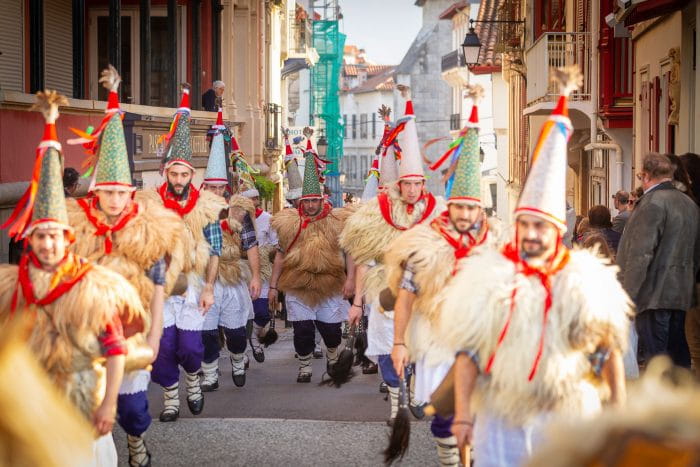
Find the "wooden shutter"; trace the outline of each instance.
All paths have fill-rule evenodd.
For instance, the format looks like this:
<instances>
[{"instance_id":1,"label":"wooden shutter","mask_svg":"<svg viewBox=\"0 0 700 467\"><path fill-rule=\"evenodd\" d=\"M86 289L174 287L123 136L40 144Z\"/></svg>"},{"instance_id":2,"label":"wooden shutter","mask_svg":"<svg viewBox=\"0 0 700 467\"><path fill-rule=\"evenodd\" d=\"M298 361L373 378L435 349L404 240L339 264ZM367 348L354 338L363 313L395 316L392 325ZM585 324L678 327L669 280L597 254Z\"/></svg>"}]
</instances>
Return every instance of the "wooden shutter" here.
<instances>
[{"instance_id":1,"label":"wooden shutter","mask_svg":"<svg viewBox=\"0 0 700 467\"><path fill-rule=\"evenodd\" d=\"M45 85L47 89L54 89L71 98L73 93L72 33L72 0L44 0L44 38L45 56L44 60L45 72Z\"/></svg>"},{"instance_id":2,"label":"wooden shutter","mask_svg":"<svg viewBox=\"0 0 700 467\"><path fill-rule=\"evenodd\" d=\"M23 8L24 2L19 0L0 0L0 35L0 89L5 90L19 91L20 92L24 91L24 14Z\"/></svg>"}]
</instances>

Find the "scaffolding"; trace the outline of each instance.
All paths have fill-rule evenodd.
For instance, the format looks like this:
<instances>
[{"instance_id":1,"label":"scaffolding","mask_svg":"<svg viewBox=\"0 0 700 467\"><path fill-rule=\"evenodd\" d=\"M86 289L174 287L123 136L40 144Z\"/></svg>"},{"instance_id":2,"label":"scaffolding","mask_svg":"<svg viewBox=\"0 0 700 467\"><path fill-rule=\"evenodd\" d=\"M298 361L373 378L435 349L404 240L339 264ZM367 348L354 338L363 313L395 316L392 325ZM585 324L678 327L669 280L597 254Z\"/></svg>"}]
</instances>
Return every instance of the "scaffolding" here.
<instances>
[{"instance_id":1,"label":"scaffolding","mask_svg":"<svg viewBox=\"0 0 700 467\"><path fill-rule=\"evenodd\" d=\"M343 154L343 129L340 108L339 92L345 40L345 35L339 32L339 20L340 14L337 0L315 0L313 4L314 17L312 33L313 46L319 55L319 60L311 70L311 124L320 129L320 134L325 136L328 145L327 158L330 162L326 169L326 173L336 206L342 206L341 193L339 180L340 172L340 165Z\"/></svg>"}]
</instances>

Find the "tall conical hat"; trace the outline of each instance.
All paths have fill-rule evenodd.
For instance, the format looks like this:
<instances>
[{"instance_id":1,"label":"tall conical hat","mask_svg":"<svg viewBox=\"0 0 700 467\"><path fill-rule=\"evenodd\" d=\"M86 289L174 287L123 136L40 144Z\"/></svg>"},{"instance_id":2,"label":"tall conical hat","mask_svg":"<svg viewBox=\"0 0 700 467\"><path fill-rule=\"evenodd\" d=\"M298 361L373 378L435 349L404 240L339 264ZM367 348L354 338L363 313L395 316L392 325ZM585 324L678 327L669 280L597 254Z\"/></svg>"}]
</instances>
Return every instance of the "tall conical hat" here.
<instances>
[{"instance_id":1,"label":"tall conical hat","mask_svg":"<svg viewBox=\"0 0 700 467\"><path fill-rule=\"evenodd\" d=\"M90 191L97 189L121 189L131 191L135 190L132 181L128 155L122 122L122 115L120 109L118 91L121 79L117 71L111 64L108 68L102 71L100 81L109 92L108 102L106 110L106 124L100 134L97 144L97 163L94 177L90 187Z\"/></svg>"},{"instance_id":2,"label":"tall conical hat","mask_svg":"<svg viewBox=\"0 0 700 467\"><path fill-rule=\"evenodd\" d=\"M375 153L379 157L378 162L378 182L379 188L384 188L388 187L398 179L398 163L395 152L394 142L388 140L393 127L390 120L391 108L387 106L382 105L378 112L385 122L382 138Z\"/></svg>"},{"instance_id":3,"label":"tall conical hat","mask_svg":"<svg viewBox=\"0 0 700 467\"><path fill-rule=\"evenodd\" d=\"M190 86L186 83L182 83L182 95L180 105L173 120L169 133L165 137L167 146L165 150L164 165L165 170L175 164L180 164L189 168L194 171L195 169L192 163L192 152L190 130Z\"/></svg>"},{"instance_id":4,"label":"tall conical hat","mask_svg":"<svg viewBox=\"0 0 700 467\"><path fill-rule=\"evenodd\" d=\"M212 185L224 185L228 184L224 138L222 132L225 128L222 115L223 111L219 106L217 120L216 124L212 126L213 134L209 157L206 170L203 181L204 183Z\"/></svg>"},{"instance_id":5,"label":"tall conical hat","mask_svg":"<svg viewBox=\"0 0 700 467\"><path fill-rule=\"evenodd\" d=\"M479 137L478 102L483 96L483 88L479 85L469 85L468 90L468 97L472 99L473 103L471 114L467 123L460 135L461 141L457 144L461 145L455 172L455 176L448 197L448 203L468 203L481 205L481 171Z\"/></svg>"},{"instance_id":6,"label":"tall conical hat","mask_svg":"<svg viewBox=\"0 0 700 467\"><path fill-rule=\"evenodd\" d=\"M293 158L288 162L286 167L288 186L288 190L284 198L291 200L300 198L302 194L302 186L303 184L297 160Z\"/></svg>"},{"instance_id":7,"label":"tall conical hat","mask_svg":"<svg viewBox=\"0 0 700 467\"><path fill-rule=\"evenodd\" d=\"M568 115L568 97L571 92L579 88L582 83L582 76L577 66L573 66L560 69L552 70L553 78L559 85L562 92L556 107L542 128L532 159L532 165L515 212L515 216L523 214L535 215L555 224L562 232L566 232L566 181L567 159L567 143L573 131Z\"/></svg>"},{"instance_id":8,"label":"tall conical hat","mask_svg":"<svg viewBox=\"0 0 700 467\"><path fill-rule=\"evenodd\" d=\"M61 152L61 145L57 140L55 122L59 115L58 109L59 105L68 105L67 99L55 91L46 91L37 93L37 101L33 108L41 111L45 119L44 134L42 140L38 146L33 172L28 189L18 203L15 209L2 228L10 226L9 235L15 238L25 237L31 234L36 228L58 228L72 232L67 215L65 197L62 180L63 176L63 158Z\"/></svg>"},{"instance_id":9,"label":"tall conical hat","mask_svg":"<svg viewBox=\"0 0 700 467\"><path fill-rule=\"evenodd\" d=\"M317 156L311 142L311 137L313 130L309 128L305 128L305 134L307 138L307 147L304 155L305 159L304 172L301 199L312 199L323 198L323 192L321 186L321 178L316 161Z\"/></svg>"},{"instance_id":10,"label":"tall conical hat","mask_svg":"<svg viewBox=\"0 0 700 467\"><path fill-rule=\"evenodd\" d=\"M403 129L398 135L398 143L401 149L400 163L399 168L399 180L424 180L423 159L421 154L412 102L409 93L409 87L400 85L399 86L402 96L407 98L404 117L397 122L397 125L404 125Z\"/></svg>"},{"instance_id":11,"label":"tall conical hat","mask_svg":"<svg viewBox=\"0 0 700 467\"><path fill-rule=\"evenodd\" d=\"M377 194L379 186L379 155L376 155L372 163L367 180L366 178L364 189L361 197L361 201L367 201L375 197Z\"/></svg>"}]
</instances>

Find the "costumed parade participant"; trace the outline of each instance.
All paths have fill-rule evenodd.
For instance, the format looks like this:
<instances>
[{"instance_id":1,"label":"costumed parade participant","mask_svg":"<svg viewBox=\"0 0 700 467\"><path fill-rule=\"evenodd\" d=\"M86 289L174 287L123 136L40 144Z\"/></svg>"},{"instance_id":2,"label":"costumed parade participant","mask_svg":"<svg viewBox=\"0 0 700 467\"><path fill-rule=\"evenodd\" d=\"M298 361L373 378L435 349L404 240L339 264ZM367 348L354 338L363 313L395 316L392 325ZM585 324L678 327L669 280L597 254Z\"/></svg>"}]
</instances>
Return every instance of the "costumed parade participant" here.
<instances>
[{"instance_id":1,"label":"costumed parade participant","mask_svg":"<svg viewBox=\"0 0 700 467\"><path fill-rule=\"evenodd\" d=\"M153 351L153 359L157 355L163 327L163 311L167 269L170 287L174 284L183 262L180 240L184 231L179 216L155 201L134 193L118 98L118 87L121 80L116 70L111 66L103 72L101 81L110 92L104 120L98 129L90 134L78 132L93 159L94 176L91 183L89 196L84 199L67 199L69 222L74 227L76 241L71 247L75 253L122 275L137 288L144 308L150 315L150 329L147 336L147 344ZM118 422L127 434L130 466L149 465L151 457L142 437L152 421L148 409L147 391L151 372L143 369L125 374L119 391ZM171 266L166 267L166 256Z\"/></svg>"},{"instance_id":2,"label":"costumed parade participant","mask_svg":"<svg viewBox=\"0 0 700 467\"><path fill-rule=\"evenodd\" d=\"M226 218L220 221L222 233L222 250L218 266L218 277L214 289L214 303L204 319L202 337L204 345L202 390L208 392L218 389L219 358L220 354L219 329L223 331L231 362L233 383L238 387L244 386L246 379L245 349L247 344L246 323L253 314L253 304L251 298L255 299L260 292L260 280L256 231L252 218L253 212L252 202L235 194L230 197ZM219 130L213 135L209 158L202 189L221 193L228 185L228 177L224 141L222 133L224 129L222 111L220 107L214 130ZM248 212L235 208L242 203L249 208ZM248 255L249 263L242 258L243 253Z\"/></svg>"},{"instance_id":3,"label":"costumed parade participant","mask_svg":"<svg viewBox=\"0 0 700 467\"><path fill-rule=\"evenodd\" d=\"M278 290L284 292L288 319L292 323L294 335L294 346L300 363L297 382L310 383L312 374L311 362L315 345L314 339L315 329L319 331L326 346L327 372L332 377L342 336L341 324L347 317L348 303L346 299L354 290L354 266L350 260L347 265L338 241L346 215L344 209L333 209L329 202L324 200L319 175L319 162L309 140L305 157L303 187L298 209L285 209L275 214L272 219L272 227L277 233L279 241L270 282L269 302L272 309L276 309Z\"/></svg>"},{"instance_id":4,"label":"costumed parade participant","mask_svg":"<svg viewBox=\"0 0 700 467\"><path fill-rule=\"evenodd\" d=\"M63 162L60 145L57 140L55 122L58 116L58 106L68 103L66 98L53 91L38 93L36 107L41 110L46 121L43 139L38 146L33 175L28 189L4 227L10 226L9 233L13 238L25 238L32 249L22 256L19 266L0 265L0 320L4 328L10 320L28 317L32 321L26 335L29 347L57 387L92 425L96 436L93 447L94 465L117 465L116 452L111 432L115 419L119 389L125 369L145 368L153 358L152 349L139 346L148 318L141 304L138 292L124 277L75 254L68 249L74 238L73 228L69 224L62 182ZM132 355L127 359L127 347L132 347Z\"/></svg>"},{"instance_id":5,"label":"costumed parade participant","mask_svg":"<svg viewBox=\"0 0 700 467\"><path fill-rule=\"evenodd\" d=\"M166 144L163 162L163 169L167 179L158 189L146 193L180 216L185 228L181 239L184 253L183 274L164 306L164 327L158 356L153 365L152 380L164 388L164 408L159 417L162 422L176 421L179 416L179 365L186 371L187 404L191 413L196 416L202 412L204 404L198 373L201 367L204 350L202 338L202 328L206 314L214 303L214 289L222 247L222 234L219 218L221 211L227 208L224 199L208 191L198 190L191 183L195 170L192 164L192 151L190 139L190 107L189 85L183 85L183 95L169 132L165 137Z\"/></svg>"},{"instance_id":6,"label":"costumed parade participant","mask_svg":"<svg viewBox=\"0 0 700 467\"><path fill-rule=\"evenodd\" d=\"M568 111L567 95L581 84L581 75L576 67L553 71L562 91L557 107L544 125L534 152L530 171L515 212L515 239L501 250L479 249L460 264L456 274L443 290L438 336L447 349L459 349L454 366L454 415L452 430L461 446L472 444L475 465L501 466L521 465L542 441L547 424L560 417L575 420L598 413L607 395L613 403L625 400L625 386L622 353L626 345L630 321L630 301L616 278L617 268L586 250L569 250L562 243L566 214L565 192L568 139L572 132Z\"/></svg>"},{"instance_id":7,"label":"costumed parade participant","mask_svg":"<svg viewBox=\"0 0 700 467\"><path fill-rule=\"evenodd\" d=\"M486 219L481 198L481 172L477 102L484 92L479 85L470 87L469 95L474 101L470 118L466 127L464 147L456 162L455 178L448 193L447 210L427 224L419 224L400 235L390 246L385 256L388 283L396 298L394 313L394 344L391 356L396 373L401 377L408 362L415 362L415 398L422 403L430 402L430 396L447 374L453 363L456 350L444 346L437 332L441 311L438 298L443 287L452 280L457 268L457 261L467 257L477 247L496 248L500 233L496 219ZM458 465L460 460L456 439L451 432L451 417L436 415L431 424L431 430L437 445L439 465ZM393 455L402 455L401 450L394 450Z\"/></svg>"},{"instance_id":8,"label":"costumed parade participant","mask_svg":"<svg viewBox=\"0 0 700 467\"><path fill-rule=\"evenodd\" d=\"M428 223L445 209L444 199L435 197L425 190L425 181L413 109L412 101L407 99L405 117L400 120L384 141L385 150L380 163L380 183L383 188L379 195L359 207L353 215L349 217L341 236L341 245L357 264L357 283L354 300L349 315L350 324L357 324L363 315L363 303L367 303L370 309L367 334L368 344L366 355L377 360L384 381L388 387L391 402L389 424L396 417L399 403L399 378L390 359L393 339L394 298L388 288L384 256L390 243L402 233L417 224ZM399 147L401 156L397 182L388 180L395 155ZM402 96L407 97L408 88L402 86Z\"/></svg>"},{"instance_id":9,"label":"costumed parade participant","mask_svg":"<svg viewBox=\"0 0 700 467\"><path fill-rule=\"evenodd\" d=\"M274 318L270 313L268 297L272 270L272 263L278 242L276 234L271 225L272 215L261 208L260 193L254 186L241 192L242 196L250 199L254 205L254 212L258 242L259 259L262 284L259 296L253 302L254 316L250 341L254 357L259 363L265 360L264 348L274 343L277 339L277 334L274 328L274 323L268 326ZM285 132L285 144L286 150L285 161L289 156L293 157L293 152L289 143L287 134Z\"/></svg>"}]
</instances>

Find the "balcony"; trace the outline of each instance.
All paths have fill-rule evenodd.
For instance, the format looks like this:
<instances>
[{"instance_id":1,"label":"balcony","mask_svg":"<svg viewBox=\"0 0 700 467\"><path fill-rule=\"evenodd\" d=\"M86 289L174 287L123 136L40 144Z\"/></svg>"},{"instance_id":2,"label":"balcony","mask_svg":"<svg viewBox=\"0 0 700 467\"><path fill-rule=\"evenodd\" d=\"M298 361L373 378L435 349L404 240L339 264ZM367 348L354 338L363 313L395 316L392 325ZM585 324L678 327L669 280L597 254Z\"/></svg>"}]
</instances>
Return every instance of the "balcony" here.
<instances>
[{"instance_id":1,"label":"balcony","mask_svg":"<svg viewBox=\"0 0 700 467\"><path fill-rule=\"evenodd\" d=\"M527 69L527 106L556 101L559 95L558 86L550 81L550 69L578 64L583 75L583 86L579 91L575 91L570 97L570 102L591 102L591 34L586 32L578 33L550 32L542 34L535 44L526 51L525 58Z\"/></svg>"},{"instance_id":2,"label":"balcony","mask_svg":"<svg viewBox=\"0 0 700 467\"><path fill-rule=\"evenodd\" d=\"M466 63L463 54L459 50L455 50L442 56L441 63L441 70L443 73L458 67L465 67Z\"/></svg>"},{"instance_id":3,"label":"balcony","mask_svg":"<svg viewBox=\"0 0 700 467\"><path fill-rule=\"evenodd\" d=\"M295 14L291 14L289 18L288 37L288 58L293 59L304 58L309 66L313 66L318 61L319 57L317 52L313 46L311 21L308 19L298 19Z\"/></svg>"}]
</instances>

